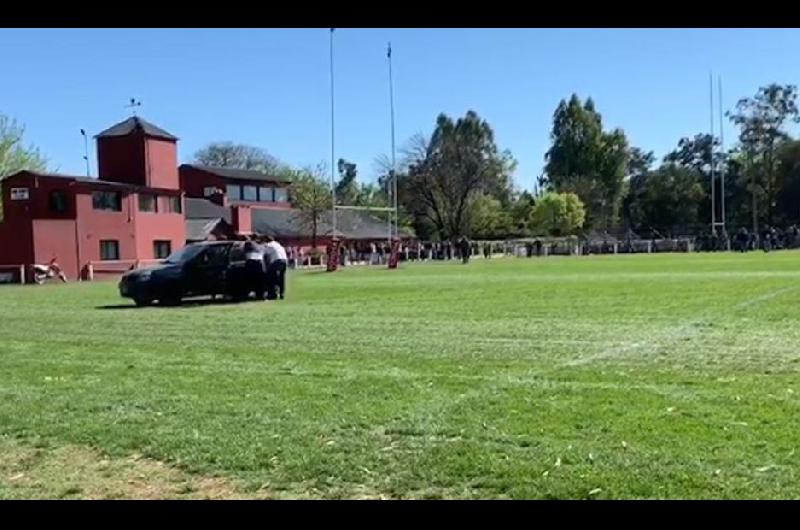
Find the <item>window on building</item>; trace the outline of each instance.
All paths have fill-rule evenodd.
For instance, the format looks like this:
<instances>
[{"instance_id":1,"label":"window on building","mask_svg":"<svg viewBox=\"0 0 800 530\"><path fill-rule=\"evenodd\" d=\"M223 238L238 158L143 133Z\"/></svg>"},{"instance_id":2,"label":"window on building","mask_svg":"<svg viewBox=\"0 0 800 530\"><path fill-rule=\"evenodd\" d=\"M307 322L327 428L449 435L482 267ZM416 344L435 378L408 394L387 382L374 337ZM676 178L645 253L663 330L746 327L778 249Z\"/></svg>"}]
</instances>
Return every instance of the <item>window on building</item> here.
<instances>
[{"instance_id":1,"label":"window on building","mask_svg":"<svg viewBox=\"0 0 800 530\"><path fill-rule=\"evenodd\" d=\"M139 194L139 212L157 212L157 196L152 194Z\"/></svg>"},{"instance_id":2,"label":"window on building","mask_svg":"<svg viewBox=\"0 0 800 530\"><path fill-rule=\"evenodd\" d=\"M241 200L241 186L233 184L228 184L226 188L226 193L228 200Z\"/></svg>"},{"instance_id":3,"label":"window on building","mask_svg":"<svg viewBox=\"0 0 800 530\"><path fill-rule=\"evenodd\" d=\"M169 196L168 199L168 207L170 213L178 213L178 214L182 213L182 200L180 196Z\"/></svg>"},{"instance_id":4,"label":"window on building","mask_svg":"<svg viewBox=\"0 0 800 530\"><path fill-rule=\"evenodd\" d=\"M254 202L258 200L257 191L257 186L242 186L242 196L243 200L248 201Z\"/></svg>"},{"instance_id":5,"label":"window on building","mask_svg":"<svg viewBox=\"0 0 800 530\"><path fill-rule=\"evenodd\" d=\"M210 197L216 194L218 188L213 186L209 187L204 187L203 192L204 197Z\"/></svg>"},{"instance_id":6,"label":"window on building","mask_svg":"<svg viewBox=\"0 0 800 530\"><path fill-rule=\"evenodd\" d=\"M288 190L285 188L274 188L274 202L288 202Z\"/></svg>"},{"instance_id":7,"label":"window on building","mask_svg":"<svg viewBox=\"0 0 800 530\"><path fill-rule=\"evenodd\" d=\"M119 192L95 191L92 194L93 208L96 210L121 211L121 195Z\"/></svg>"},{"instance_id":8,"label":"window on building","mask_svg":"<svg viewBox=\"0 0 800 530\"><path fill-rule=\"evenodd\" d=\"M100 259L104 261L115 260L119 260L119 242L116 240L100 240Z\"/></svg>"},{"instance_id":9,"label":"window on building","mask_svg":"<svg viewBox=\"0 0 800 530\"><path fill-rule=\"evenodd\" d=\"M171 253L171 241L165 240L157 240L153 242L154 254L154 259L164 259L168 257Z\"/></svg>"},{"instance_id":10,"label":"window on building","mask_svg":"<svg viewBox=\"0 0 800 530\"><path fill-rule=\"evenodd\" d=\"M57 213L63 213L67 211L67 195L65 191L61 190L55 190L50 192L49 199L49 208L50 212Z\"/></svg>"},{"instance_id":11,"label":"window on building","mask_svg":"<svg viewBox=\"0 0 800 530\"><path fill-rule=\"evenodd\" d=\"M259 187L259 200L263 202L274 202L273 192L273 188L269 187Z\"/></svg>"}]
</instances>

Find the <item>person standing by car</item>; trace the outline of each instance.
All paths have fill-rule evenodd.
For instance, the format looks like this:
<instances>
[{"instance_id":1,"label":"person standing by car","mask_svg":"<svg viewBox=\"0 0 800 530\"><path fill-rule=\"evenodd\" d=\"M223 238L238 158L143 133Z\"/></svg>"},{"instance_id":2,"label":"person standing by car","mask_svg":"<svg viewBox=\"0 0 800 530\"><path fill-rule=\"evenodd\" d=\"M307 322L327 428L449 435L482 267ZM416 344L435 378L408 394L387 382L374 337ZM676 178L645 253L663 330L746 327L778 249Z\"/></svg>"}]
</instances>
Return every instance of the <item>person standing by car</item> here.
<instances>
[{"instance_id":1,"label":"person standing by car","mask_svg":"<svg viewBox=\"0 0 800 530\"><path fill-rule=\"evenodd\" d=\"M254 291L257 299L263 300L265 287L264 276L265 272L264 263L264 252L260 246L253 241L249 240L244 243L245 263L245 281L247 293Z\"/></svg>"},{"instance_id":2,"label":"person standing by car","mask_svg":"<svg viewBox=\"0 0 800 530\"><path fill-rule=\"evenodd\" d=\"M277 298L284 299L285 295L285 280L287 260L287 255L283 246L271 237L267 235L264 251L265 258L267 263L267 300L274 300Z\"/></svg>"}]
</instances>

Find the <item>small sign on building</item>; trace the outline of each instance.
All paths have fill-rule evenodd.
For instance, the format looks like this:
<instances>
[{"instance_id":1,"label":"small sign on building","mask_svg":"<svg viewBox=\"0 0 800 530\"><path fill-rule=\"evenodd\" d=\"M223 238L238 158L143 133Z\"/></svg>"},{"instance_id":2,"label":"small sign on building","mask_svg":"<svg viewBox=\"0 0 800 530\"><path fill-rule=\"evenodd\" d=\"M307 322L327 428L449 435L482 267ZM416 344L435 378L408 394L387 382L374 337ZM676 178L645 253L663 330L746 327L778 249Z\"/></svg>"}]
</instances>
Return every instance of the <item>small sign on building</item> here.
<instances>
[{"instance_id":1,"label":"small sign on building","mask_svg":"<svg viewBox=\"0 0 800 530\"><path fill-rule=\"evenodd\" d=\"M26 187L22 188L10 188L10 200L29 200L29 188Z\"/></svg>"}]
</instances>

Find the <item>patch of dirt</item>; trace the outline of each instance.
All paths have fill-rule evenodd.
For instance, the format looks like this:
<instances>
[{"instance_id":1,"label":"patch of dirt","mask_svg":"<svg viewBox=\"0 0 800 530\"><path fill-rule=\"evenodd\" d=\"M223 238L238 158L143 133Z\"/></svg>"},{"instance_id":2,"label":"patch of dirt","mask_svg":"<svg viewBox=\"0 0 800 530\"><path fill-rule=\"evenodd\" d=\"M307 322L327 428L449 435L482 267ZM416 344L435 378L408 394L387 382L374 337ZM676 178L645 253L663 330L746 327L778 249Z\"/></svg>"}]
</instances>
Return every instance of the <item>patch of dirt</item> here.
<instances>
[{"instance_id":1,"label":"patch of dirt","mask_svg":"<svg viewBox=\"0 0 800 530\"><path fill-rule=\"evenodd\" d=\"M263 499L270 498L269 492L263 491L245 493L238 489L227 479L192 475L161 462L135 455L119 459L107 458L91 448L73 445L51 448L33 447L5 437L0 437L0 499Z\"/></svg>"}]
</instances>

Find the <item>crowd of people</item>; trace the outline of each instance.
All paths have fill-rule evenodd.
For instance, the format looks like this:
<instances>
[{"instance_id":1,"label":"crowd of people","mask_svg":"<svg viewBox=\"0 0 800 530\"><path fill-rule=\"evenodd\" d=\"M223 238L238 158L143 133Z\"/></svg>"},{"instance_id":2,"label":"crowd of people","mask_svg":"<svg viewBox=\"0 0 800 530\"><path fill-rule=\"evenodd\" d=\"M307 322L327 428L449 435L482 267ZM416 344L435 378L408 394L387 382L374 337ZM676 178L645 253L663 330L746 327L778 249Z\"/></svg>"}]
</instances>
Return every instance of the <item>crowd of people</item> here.
<instances>
[{"instance_id":1,"label":"crowd of people","mask_svg":"<svg viewBox=\"0 0 800 530\"><path fill-rule=\"evenodd\" d=\"M725 231L699 237L696 243L697 250L706 251L721 251L730 249L739 252L745 252L760 249L766 252L773 250L788 249L800 247L800 229L795 224L783 229L772 226L766 226L758 233L753 232L742 226L731 239Z\"/></svg>"},{"instance_id":2,"label":"crowd of people","mask_svg":"<svg viewBox=\"0 0 800 530\"><path fill-rule=\"evenodd\" d=\"M793 225L784 230L774 227L767 227L757 237L743 227L729 240L725 232L697 237L672 240L619 240L615 244L613 239L570 242L546 241L537 238L523 241L491 241L475 242L463 237L455 241L430 241L406 240L401 243L399 249L399 261L440 261L459 260L467 264L471 256L481 256L487 260L498 254L531 257L560 254L594 254L677 251L677 252L734 250L743 252L760 248L766 251L800 247L800 228ZM339 265L387 265L391 255L391 247L388 241L344 241L339 246ZM287 267L292 268L311 264L322 265L322 261L311 263L308 258L314 253L299 247L288 247L287 252Z\"/></svg>"},{"instance_id":3,"label":"crowd of people","mask_svg":"<svg viewBox=\"0 0 800 530\"><path fill-rule=\"evenodd\" d=\"M467 263L472 255L476 255L481 252L480 245L469 241L465 236L456 241L438 242L404 241L400 244L399 253L400 260L409 261L448 260L457 259ZM339 248L339 263L343 266L357 264L382 265L388 263L391 253L391 246L386 242L356 242L343 243ZM484 256L488 251L488 246L484 251Z\"/></svg>"}]
</instances>

